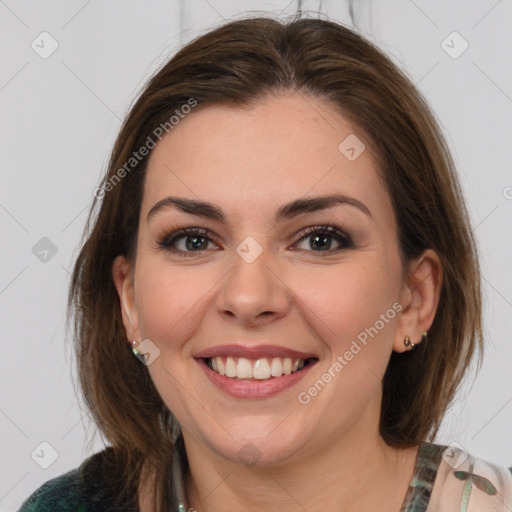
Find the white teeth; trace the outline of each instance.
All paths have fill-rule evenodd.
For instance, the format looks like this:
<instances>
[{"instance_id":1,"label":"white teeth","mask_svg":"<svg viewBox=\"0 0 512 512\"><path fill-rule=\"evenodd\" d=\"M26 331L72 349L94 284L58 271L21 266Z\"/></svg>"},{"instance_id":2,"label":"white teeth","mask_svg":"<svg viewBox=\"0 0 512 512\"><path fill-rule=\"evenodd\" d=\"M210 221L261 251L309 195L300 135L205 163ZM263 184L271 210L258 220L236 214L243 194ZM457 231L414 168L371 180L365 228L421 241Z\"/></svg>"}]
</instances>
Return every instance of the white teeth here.
<instances>
[{"instance_id":1,"label":"white teeth","mask_svg":"<svg viewBox=\"0 0 512 512\"><path fill-rule=\"evenodd\" d=\"M236 367L234 360L232 357L228 357L226 361L225 369L226 373L225 373L227 377L235 377L237 376Z\"/></svg>"},{"instance_id":2,"label":"white teeth","mask_svg":"<svg viewBox=\"0 0 512 512\"><path fill-rule=\"evenodd\" d=\"M210 367L217 373L232 378L266 380L272 377L279 377L293 373L302 369L305 365L305 361L301 359L281 358L277 357L273 358L262 358L255 360L250 360L246 358L238 358L237 362L234 357L230 356L226 358L220 357L214 357L210 359Z\"/></svg>"},{"instance_id":3,"label":"white teeth","mask_svg":"<svg viewBox=\"0 0 512 512\"><path fill-rule=\"evenodd\" d=\"M262 380L270 378L271 374L270 367L268 363L267 359L259 359L254 363L253 372L253 378Z\"/></svg>"},{"instance_id":4,"label":"white teeth","mask_svg":"<svg viewBox=\"0 0 512 512\"><path fill-rule=\"evenodd\" d=\"M274 358L272 359L271 368L271 375L274 377L278 377L282 375L283 373L282 363L280 359L278 358Z\"/></svg>"},{"instance_id":5,"label":"white teeth","mask_svg":"<svg viewBox=\"0 0 512 512\"><path fill-rule=\"evenodd\" d=\"M253 376L253 371L252 366L249 360L244 358L239 358L239 360L236 369L236 376L239 378L252 378Z\"/></svg>"}]
</instances>

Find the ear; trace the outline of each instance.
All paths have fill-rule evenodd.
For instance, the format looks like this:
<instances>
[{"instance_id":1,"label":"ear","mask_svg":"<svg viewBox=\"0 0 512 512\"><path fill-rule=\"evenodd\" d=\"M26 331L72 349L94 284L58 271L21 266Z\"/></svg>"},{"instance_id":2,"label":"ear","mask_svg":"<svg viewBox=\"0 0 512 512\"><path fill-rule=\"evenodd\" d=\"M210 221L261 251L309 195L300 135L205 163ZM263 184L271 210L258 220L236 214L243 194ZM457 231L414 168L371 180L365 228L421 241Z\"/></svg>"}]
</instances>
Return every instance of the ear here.
<instances>
[{"instance_id":1,"label":"ear","mask_svg":"<svg viewBox=\"0 0 512 512\"><path fill-rule=\"evenodd\" d=\"M396 352L403 352L410 349L404 344L404 340L407 335L414 344L419 344L422 339L422 333L428 330L432 324L437 310L441 289L443 274L441 262L436 252L431 249L427 249L417 258L409 263L408 278L402 285L400 296L400 303L403 309L400 313L392 349Z\"/></svg>"},{"instance_id":2,"label":"ear","mask_svg":"<svg viewBox=\"0 0 512 512\"><path fill-rule=\"evenodd\" d=\"M138 315L135 303L134 276L134 270L131 263L123 256L117 256L112 265L112 274L114 283L120 300L120 304L123 322L126 332L127 338L130 343L135 340L139 342L140 338Z\"/></svg>"}]
</instances>

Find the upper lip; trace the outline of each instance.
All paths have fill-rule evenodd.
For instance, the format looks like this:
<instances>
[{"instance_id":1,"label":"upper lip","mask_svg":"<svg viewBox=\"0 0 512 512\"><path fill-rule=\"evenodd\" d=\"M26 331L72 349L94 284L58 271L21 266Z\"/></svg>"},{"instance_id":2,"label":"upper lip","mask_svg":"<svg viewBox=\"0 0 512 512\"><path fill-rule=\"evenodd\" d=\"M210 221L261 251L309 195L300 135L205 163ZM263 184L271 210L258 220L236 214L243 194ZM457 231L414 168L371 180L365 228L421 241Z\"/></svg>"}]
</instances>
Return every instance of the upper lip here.
<instances>
[{"instance_id":1,"label":"upper lip","mask_svg":"<svg viewBox=\"0 0 512 512\"><path fill-rule=\"evenodd\" d=\"M211 358L219 356L228 356L243 357L251 359L266 357L279 357L284 358L289 357L293 359L303 359L318 358L312 353L302 352L281 346L264 344L249 346L237 343L238 344L229 344L217 345L201 351L197 353L194 357L199 358Z\"/></svg>"}]
</instances>

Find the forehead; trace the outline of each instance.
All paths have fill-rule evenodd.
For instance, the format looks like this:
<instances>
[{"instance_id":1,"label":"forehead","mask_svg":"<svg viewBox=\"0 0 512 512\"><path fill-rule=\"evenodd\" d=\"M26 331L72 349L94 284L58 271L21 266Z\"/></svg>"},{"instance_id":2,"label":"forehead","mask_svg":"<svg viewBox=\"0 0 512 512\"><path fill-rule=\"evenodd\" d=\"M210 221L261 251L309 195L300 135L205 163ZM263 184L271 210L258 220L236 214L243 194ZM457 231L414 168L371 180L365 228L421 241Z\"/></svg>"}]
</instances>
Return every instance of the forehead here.
<instances>
[{"instance_id":1,"label":"forehead","mask_svg":"<svg viewBox=\"0 0 512 512\"><path fill-rule=\"evenodd\" d=\"M175 126L155 147L148 163L142 214L167 195L179 196L212 201L239 215L274 213L270 208L301 197L336 193L350 195L367 204L371 210L379 210L388 215L392 212L390 202L378 172L378 167L367 145L363 146L366 135L321 99L295 95L280 97L269 97L252 107L237 107L221 105L198 106Z\"/></svg>"}]
</instances>

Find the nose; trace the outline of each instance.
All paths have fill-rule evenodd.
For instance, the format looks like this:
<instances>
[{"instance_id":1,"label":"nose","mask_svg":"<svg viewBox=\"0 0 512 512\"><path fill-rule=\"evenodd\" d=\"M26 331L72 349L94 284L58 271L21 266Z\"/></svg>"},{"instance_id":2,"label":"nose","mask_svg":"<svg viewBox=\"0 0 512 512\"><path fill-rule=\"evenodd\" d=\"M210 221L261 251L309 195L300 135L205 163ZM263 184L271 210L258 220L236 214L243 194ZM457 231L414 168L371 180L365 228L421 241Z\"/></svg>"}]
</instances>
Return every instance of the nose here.
<instances>
[{"instance_id":1,"label":"nose","mask_svg":"<svg viewBox=\"0 0 512 512\"><path fill-rule=\"evenodd\" d=\"M279 276L278 271L271 267L270 259L263 253L254 261L249 263L236 254L232 268L227 274L223 285L219 292L217 303L217 311L230 321L253 327L270 323L286 315L291 303L291 293L286 285Z\"/></svg>"}]
</instances>

